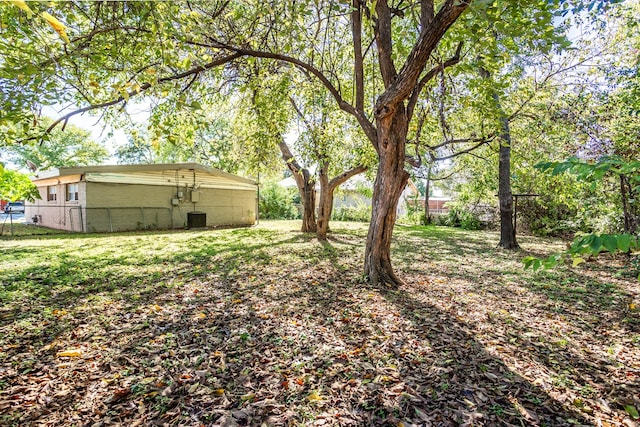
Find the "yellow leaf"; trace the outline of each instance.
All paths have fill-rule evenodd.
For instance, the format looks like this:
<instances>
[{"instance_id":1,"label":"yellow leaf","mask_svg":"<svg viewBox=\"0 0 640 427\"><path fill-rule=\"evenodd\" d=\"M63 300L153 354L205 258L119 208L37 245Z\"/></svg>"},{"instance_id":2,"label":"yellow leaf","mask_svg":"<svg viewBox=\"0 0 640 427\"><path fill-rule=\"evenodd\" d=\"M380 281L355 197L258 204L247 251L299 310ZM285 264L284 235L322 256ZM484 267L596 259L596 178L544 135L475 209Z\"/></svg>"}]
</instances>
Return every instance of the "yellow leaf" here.
<instances>
[{"instance_id":1,"label":"yellow leaf","mask_svg":"<svg viewBox=\"0 0 640 427\"><path fill-rule=\"evenodd\" d=\"M67 43L71 43L66 33L66 26L56 18L46 12L42 12L41 15L63 39Z\"/></svg>"},{"instance_id":2,"label":"yellow leaf","mask_svg":"<svg viewBox=\"0 0 640 427\"><path fill-rule=\"evenodd\" d=\"M575 267L582 263L586 262L585 261L584 259L579 257L574 257L576 258L573 258L572 266Z\"/></svg>"},{"instance_id":3,"label":"yellow leaf","mask_svg":"<svg viewBox=\"0 0 640 427\"><path fill-rule=\"evenodd\" d=\"M62 351L61 351L56 354L57 357L81 357L82 355L82 350L80 349L70 349Z\"/></svg>"},{"instance_id":4,"label":"yellow leaf","mask_svg":"<svg viewBox=\"0 0 640 427\"><path fill-rule=\"evenodd\" d=\"M633 311L637 309L637 305L634 303L629 303L629 309Z\"/></svg>"},{"instance_id":5,"label":"yellow leaf","mask_svg":"<svg viewBox=\"0 0 640 427\"><path fill-rule=\"evenodd\" d=\"M322 401L322 398L317 391L313 391L307 396L307 400L311 402L315 402Z\"/></svg>"},{"instance_id":6,"label":"yellow leaf","mask_svg":"<svg viewBox=\"0 0 640 427\"><path fill-rule=\"evenodd\" d=\"M25 11L29 14L33 13L32 11L29 7L24 0L9 0L10 3L12 3L21 9Z\"/></svg>"}]
</instances>

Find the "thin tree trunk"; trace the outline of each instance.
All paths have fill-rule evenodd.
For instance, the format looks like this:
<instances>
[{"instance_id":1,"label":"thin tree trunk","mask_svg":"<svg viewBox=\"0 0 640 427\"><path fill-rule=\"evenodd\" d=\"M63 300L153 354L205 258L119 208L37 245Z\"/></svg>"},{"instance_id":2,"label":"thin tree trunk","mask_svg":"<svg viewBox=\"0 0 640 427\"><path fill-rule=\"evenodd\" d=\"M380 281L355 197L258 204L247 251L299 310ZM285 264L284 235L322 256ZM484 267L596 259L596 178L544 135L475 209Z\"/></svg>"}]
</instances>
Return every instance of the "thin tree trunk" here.
<instances>
[{"instance_id":1,"label":"thin tree trunk","mask_svg":"<svg viewBox=\"0 0 640 427\"><path fill-rule=\"evenodd\" d=\"M327 234L329 230L329 221L332 213L333 203L333 189L327 186L321 190L320 194L318 218L318 225L316 234L319 241L327 241Z\"/></svg>"},{"instance_id":2,"label":"thin tree trunk","mask_svg":"<svg viewBox=\"0 0 640 427\"><path fill-rule=\"evenodd\" d=\"M622 204L623 210L624 232L631 234L636 234L638 227L638 217L636 207L637 194L636 195L632 184L628 176L620 174L620 184Z\"/></svg>"},{"instance_id":3,"label":"thin tree trunk","mask_svg":"<svg viewBox=\"0 0 640 427\"><path fill-rule=\"evenodd\" d=\"M425 225L431 224L430 211L429 203L430 195L431 174L433 163L430 162L428 168L426 181L425 192L424 202L425 204L424 208L425 218Z\"/></svg>"},{"instance_id":4,"label":"thin tree trunk","mask_svg":"<svg viewBox=\"0 0 640 427\"><path fill-rule=\"evenodd\" d=\"M519 246L516 239L514 224L513 205L513 197L511 189L511 170L510 166L511 152L511 140L509 130L508 121L506 117L501 118L502 126L502 132L499 153L499 185L498 194L500 210L500 228L501 234L499 246L505 249L517 249Z\"/></svg>"},{"instance_id":5,"label":"thin tree trunk","mask_svg":"<svg viewBox=\"0 0 640 427\"><path fill-rule=\"evenodd\" d=\"M282 154L282 157L293 176L297 186L301 199L303 207L301 231L311 233L316 232L317 228L315 213L315 202L316 198L315 187L315 183L311 180L312 176L306 168L302 168L296 161L284 140L279 143L279 148Z\"/></svg>"},{"instance_id":6,"label":"thin tree trunk","mask_svg":"<svg viewBox=\"0 0 640 427\"><path fill-rule=\"evenodd\" d=\"M309 179L309 173L305 170L307 173L303 175L303 182L302 191L299 184L298 186L303 206L302 225L301 230L302 232L313 233L317 231L317 225L315 213L316 198L315 183Z\"/></svg>"},{"instance_id":7,"label":"thin tree trunk","mask_svg":"<svg viewBox=\"0 0 640 427\"><path fill-rule=\"evenodd\" d=\"M409 178L409 174L404 170L405 154L405 144L408 124L404 104L398 104L395 112L377 121L379 163L374 188L372 204L372 216L366 243L364 272L372 284L384 284L396 287L402 284L401 280L397 277L392 268L390 252L392 233L396 218L398 202Z\"/></svg>"},{"instance_id":8,"label":"thin tree trunk","mask_svg":"<svg viewBox=\"0 0 640 427\"><path fill-rule=\"evenodd\" d=\"M498 179L498 193L500 216L500 240L498 246L502 248L510 250L519 248L516 238L514 223L513 196L511 188L511 145L512 143L508 118L502 109L498 93L494 91L492 95L499 118L500 130L499 139L500 143L499 152ZM490 81L491 77L490 73L480 66L480 74L482 78Z\"/></svg>"},{"instance_id":9,"label":"thin tree trunk","mask_svg":"<svg viewBox=\"0 0 640 427\"><path fill-rule=\"evenodd\" d=\"M322 162L319 173L320 195L318 214L318 225L316 234L319 241L326 241L329 227L329 222L331 214L333 201L333 189L330 187L327 173L328 171L328 165L326 162Z\"/></svg>"},{"instance_id":10,"label":"thin tree trunk","mask_svg":"<svg viewBox=\"0 0 640 427\"><path fill-rule=\"evenodd\" d=\"M320 198L319 203L317 237L319 241L326 241L329 228L329 222L331 217L333 206L333 196L336 189L350 178L367 170L367 166L359 165L335 177L330 181L328 180L327 169L322 168L320 172Z\"/></svg>"}]
</instances>

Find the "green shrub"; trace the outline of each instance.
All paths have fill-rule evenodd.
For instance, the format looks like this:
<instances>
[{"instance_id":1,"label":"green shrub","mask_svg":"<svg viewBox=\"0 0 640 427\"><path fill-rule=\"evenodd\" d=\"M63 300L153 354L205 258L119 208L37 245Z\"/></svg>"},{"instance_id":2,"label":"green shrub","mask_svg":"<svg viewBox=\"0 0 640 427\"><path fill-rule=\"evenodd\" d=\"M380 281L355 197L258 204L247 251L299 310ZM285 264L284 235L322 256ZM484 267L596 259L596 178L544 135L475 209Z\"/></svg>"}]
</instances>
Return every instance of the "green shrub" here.
<instances>
[{"instance_id":1,"label":"green shrub","mask_svg":"<svg viewBox=\"0 0 640 427\"><path fill-rule=\"evenodd\" d=\"M359 200L355 206L342 206L338 207L333 210L331 219L337 221L347 221L366 222L370 221L372 212L371 206L368 206Z\"/></svg>"},{"instance_id":2,"label":"green shrub","mask_svg":"<svg viewBox=\"0 0 640 427\"><path fill-rule=\"evenodd\" d=\"M261 187L259 204L260 208L260 217L266 219L296 219L300 218L299 212L294 202L297 194L296 190L292 188L285 188L280 186L275 183L268 183Z\"/></svg>"},{"instance_id":3,"label":"green shrub","mask_svg":"<svg viewBox=\"0 0 640 427\"><path fill-rule=\"evenodd\" d=\"M452 206L448 213L442 220L446 226L457 227L467 230L477 230L481 229L481 221L477 214L473 211L467 208L459 206Z\"/></svg>"}]
</instances>

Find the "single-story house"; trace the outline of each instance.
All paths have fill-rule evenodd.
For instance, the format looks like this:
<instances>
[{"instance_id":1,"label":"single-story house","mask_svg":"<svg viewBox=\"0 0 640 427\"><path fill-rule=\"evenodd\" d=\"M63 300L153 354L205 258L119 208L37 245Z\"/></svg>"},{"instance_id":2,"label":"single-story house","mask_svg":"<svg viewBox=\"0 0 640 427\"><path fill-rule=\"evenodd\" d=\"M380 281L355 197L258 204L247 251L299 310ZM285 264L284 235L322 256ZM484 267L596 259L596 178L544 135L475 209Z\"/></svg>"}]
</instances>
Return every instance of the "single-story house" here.
<instances>
[{"instance_id":1,"label":"single-story house","mask_svg":"<svg viewBox=\"0 0 640 427\"><path fill-rule=\"evenodd\" d=\"M252 180L194 163L117 165L86 166L53 169L42 172L32 180L40 192L41 200L26 205L25 218L27 222L57 229L82 232L109 232L155 228L160 229L213 226L247 226L255 224L258 205L257 193L258 183Z\"/></svg>"}]
</instances>

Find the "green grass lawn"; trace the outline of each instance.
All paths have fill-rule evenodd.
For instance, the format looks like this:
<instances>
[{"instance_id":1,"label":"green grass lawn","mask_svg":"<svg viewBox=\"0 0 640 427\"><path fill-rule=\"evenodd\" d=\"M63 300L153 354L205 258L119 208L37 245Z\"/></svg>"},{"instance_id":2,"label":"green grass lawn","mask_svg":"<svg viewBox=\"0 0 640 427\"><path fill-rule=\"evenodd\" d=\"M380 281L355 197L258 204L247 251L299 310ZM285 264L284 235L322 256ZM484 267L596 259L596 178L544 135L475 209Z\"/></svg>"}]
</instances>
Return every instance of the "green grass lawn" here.
<instances>
[{"instance_id":1,"label":"green grass lawn","mask_svg":"<svg viewBox=\"0 0 640 427\"><path fill-rule=\"evenodd\" d=\"M395 269L407 284L397 290L368 286L361 275L367 224L333 222L329 242L322 245L311 236L299 232L299 221L264 222L253 228L108 234L29 234L33 227L17 227L16 237L0 237L0 425L226 425L479 425L591 425L614 426L630 425L640 408L640 286L620 258L604 257L575 267L534 273L522 269L521 259L528 255L544 256L563 247L563 242L521 237L522 251L510 252L497 249L498 236L491 232L472 232L440 227L397 226L393 251Z\"/></svg>"}]
</instances>

